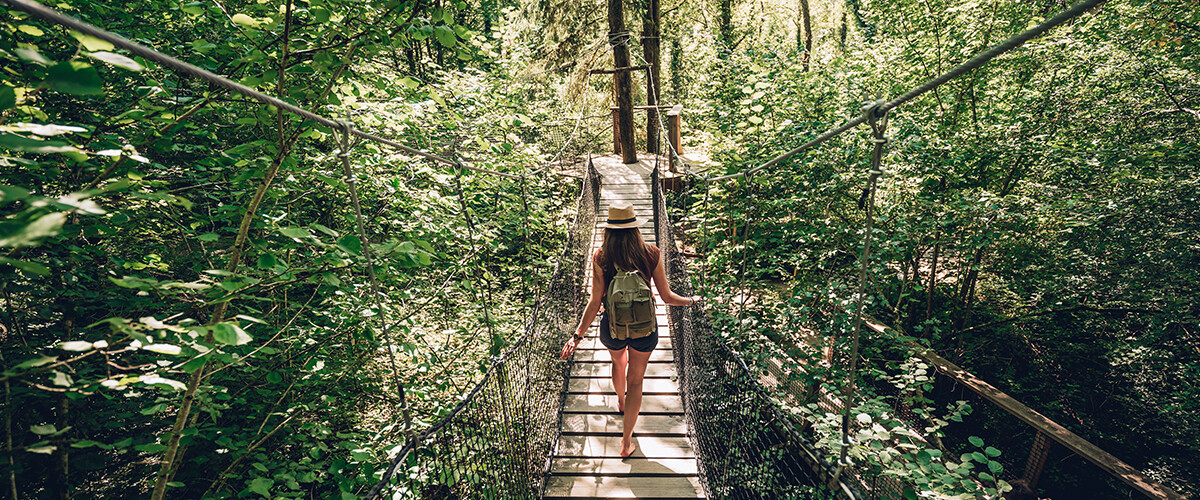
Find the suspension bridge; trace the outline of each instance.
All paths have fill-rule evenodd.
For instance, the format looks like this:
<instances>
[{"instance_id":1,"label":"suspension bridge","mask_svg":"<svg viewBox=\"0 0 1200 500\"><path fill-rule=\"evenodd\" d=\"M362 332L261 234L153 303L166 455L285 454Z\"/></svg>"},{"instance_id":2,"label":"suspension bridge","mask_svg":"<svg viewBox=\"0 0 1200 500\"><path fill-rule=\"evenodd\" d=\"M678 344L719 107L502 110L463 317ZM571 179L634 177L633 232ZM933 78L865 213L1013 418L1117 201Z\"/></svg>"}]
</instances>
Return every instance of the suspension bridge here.
<instances>
[{"instance_id":1,"label":"suspension bridge","mask_svg":"<svg viewBox=\"0 0 1200 500\"><path fill-rule=\"evenodd\" d=\"M606 155L581 161L576 214L569 240L519 339L494 361L479 381L444 418L406 439L365 498L811 498L900 498L909 486L847 459L857 427L848 418L855 392L854 371L862 328L883 334L888 328L863 314L861 300L846 314L854 325L849 377L840 391L816 393L786 377L781 367L792 361L777 358L754 370L714 331L701 307L669 307L657 301L661 341L647 368L641 417L634 434L638 450L628 460L619 457L621 421L609 376L610 362L594 331L570 361L558 360L559 349L580 316L587 298L591 255L599 245L602 224L597 216L616 202L632 203L638 216L651 218L653 224L642 228L644 239L659 246L672 290L690 295L692 287L663 194L664 178L677 185L680 178L659 168L661 164L682 165L692 186L752 176L865 123L872 128L871 172L861 201L867 212L859 298L869 255L875 181L880 174L889 111L1100 5L1104 0L1084 0L894 99L865 105L862 114L763 164L735 174L709 177L690 172L680 154L680 106L668 107L669 133L667 156ZM1021 479L1036 485L1052 442L1091 462L1146 497L1174 499L1183 497L943 358L914 345L917 354L936 368L938 377L978 396L1025 423L1036 434ZM524 180L546 168L520 175L494 171L431 154L303 109L27 0L0 0L11 8L109 42L136 55L340 131L342 161L356 212L360 212L348 151L353 136L457 169ZM787 405L815 397L824 411L843 416L838 457L813 445L814 437ZM369 260L369 243L359 214L358 229ZM655 118L659 106L645 106ZM614 111L614 145L618 130Z\"/></svg>"}]
</instances>

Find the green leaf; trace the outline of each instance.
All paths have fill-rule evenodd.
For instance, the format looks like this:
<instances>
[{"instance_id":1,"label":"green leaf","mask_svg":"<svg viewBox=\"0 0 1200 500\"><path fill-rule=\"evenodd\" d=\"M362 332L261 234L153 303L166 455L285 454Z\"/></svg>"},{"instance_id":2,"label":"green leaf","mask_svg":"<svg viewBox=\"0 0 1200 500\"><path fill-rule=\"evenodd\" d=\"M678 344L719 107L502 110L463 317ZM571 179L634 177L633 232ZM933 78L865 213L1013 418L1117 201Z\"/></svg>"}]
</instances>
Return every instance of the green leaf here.
<instances>
[{"instance_id":1,"label":"green leaf","mask_svg":"<svg viewBox=\"0 0 1200 500\"><path fill-rule=\"evenodd\" d=\"M357 235L349 234L343 237L337 242L337 246L347 252L353 255L360 255L363 249L362 243Z\"/></svg>"},{"instance_id":2,"label":"green leaf","mask_svg":"<svg viewBox=\"0 0 1200 500\"><path fill-rule=\"evenodd\" d=\"M30 195L29 191L21 187L0 185L0 203L7 203L26 199Z\"/></svg>"},{"instance_id":3,"label":"green leaf","mask_svg":"<svg viewBox=\"0 0 1200 500\"><path fill-rule=\"evenodd\" d=\"M53 453L56 450L56 446L40 443L39 443L25 449L27 451L33 453L44 454L48 455Z\"/></svg>"},{"instance_id":4,"label":"green leaf","mask_svg":"<svg viewBox=\"0 0 1200 500\"><path fill-rule=\"evenodd\" d=\"M0 247L8 246L13 247L36 246L41 239L59 234L66 219L66 212L57 212L42 216L27 224L18 228L9 235L0 237Z\"/></svg>"},{"instance_id":5,"label":"green leaf","mask_svg":"<svg viewBox=\"0 0 1200 500\"><path fill-rule=\"evenodd\" d=\"M51 371L52 377L52 383L57 386L68 387L73 383L72 378L68 375L62 372L55 370Z\"/></svg>"},{"instance_id":6,"label":"green leaf","mask_svg":"<svg viewBox=\"0 0 1200 500\"><path fill-rule=\"evenodd\" d=\"M50 67L45 82L53 89L62 92L77 95L95 95L103 93L101 80L95 68L88 64L78 61L62 62Z\"/></svg>"},{"instance_id":7,"label":"green leaf","mask_svg":"<svg viewBox=\"0 0 1200 500\"><path fill-rule=\"evenodd\" d=\"M57 346L61 349L69 351L76 351L78 352L91 350L93 346L92 342L82 341L65 341L67 342L62 342Z\"/></svg>"},{"instance_id":8,"label":"green leaf","mask_svg":"<svg viewBox=\"0 0 1200 500\"><path fill-rule=\"evenodd\" d=\"M984 441L980 438L976 436L970 436L968 439L971 444L977 447L981 447L984 445Z\"/></svg>"},{"instance_id":9,"label":"green leaf","mask_svg":"<svg viewBox=\"0 0 1200 500\"><path fill-rule=\"evenodd\" d=\"M0 149L5 149L29 153L45 154L54 153L76 152L79 150L65 142L60 141L40 140L33 139L9 133L0 133Z\"/></svg>"},{"instance_id":10,"label":"green leaf","mask_svg":"<svg viewBox=\"0 0 1200 500\"><path fill-rule=\"evenodd\" d=\"M219 235L215 233L211 232L207 232L198 236L197 239L204 242L211 242L219 240Z\"/></svg>"},{"instance_id":11,"label":"green leaf","mask_svg":"<svg viewBox=\"0 0 1200 500\"><path fill-rule=\"evenodd\" d=\"M184 372L189 374L193 373L205 365L207 361L207 356L201 356L190 360L182 365L181 368Z\"/></svg>"},{"instance_id":12,"label":"green leaf","mask_svg":"<svg viewBox=\"0 0 1200 500\"><path fill-rule=\"evenodd\" d=\"M114 66L136 72L144 71L144 67L131 58L123 55L105 51L85 53L89 57L96 59Z\"/></svg>"},{"instance_id":13,"label":"green leaf","mask_svg":"<svg viewBox=\"0 0 1200 500\"><path fill-rule=\"evenodd\" d=\"M168 344L150 344L142 347L142 349L163 354L172 355L179 355L181 352L181 347Z\"/></svg>"},{"instance_id":14,"label":"green leaf","mask_svg":"<svg viewBox=\"0 0 1200 500\"><path fill-rule=\"evenodd\" d=\"M232 16L231 20L235 23L244 26L252 28L257 28L261 23L260 21L254 18L244 14L239 13Z\"/></svg>"},{"instance_id":15,"label":"green leaf","mask_svg":"<svg viewBox=\"0 0 1200 500\"><path fill-rule=\"evenodd\" d=\"M13 87L5 85L0 85L0 111L8 110L14 107L16 103L16 97L15 90Z\"/></svg>"},{"instance_id":16,"label":"green leaf","mask_svg":"<svg viewBox=\"0 0 1200 500\"><path fill-rule=\"evenodd\" d=\"M989 461L986 456L982 453L978 452L974 452L970 454L974 460L980 463L986 463Z\"/></svg>"},{"instance_id":17,"label":"green leaf","mask_svg":"<svg viewBox=\"0 0 1200 500\"><path fill-rule=\"evenodd\" d=\"M87 51L107 51L112 50L115 48L113 44L95 37L71 30L70 35L80 42Z\"/></svg>"},{"instance_id":18,"label":"green leaf","mask_svg":"<svg viewBox=\"0 0 1200 500\"><path fill-rule=\"evenodd\" d=\"M14 49L14 53L23 60L42 66L49 66L54 63L42 55L36 48L30 47L19 47Z\"/></svg>"},{"instance_id":19,"label":"green leaf","mask_svg":"<svg viewBox=\"0 0 1200 500\"><path fill-rule=\"evenodd\" d=\"M999 462L993 461L988 461L987 465L989 469L992 473L998 474L1003 471L1003 466Z\"/></svg>"},{"instance_id":20,"label":"green leaf","mask_svg":"<svg viewBox=\"0 0 1200 500\"><path fill-rule=\"evenodd\" d=\"M993 447L989 446L983 451L990 457L997 457L1001 455L1001 451Z\"/></svg>"},{"instance_id":21,"label":"green leaf","mask_svg":"<svg viewBox=\"0 0 1200 500\"><path fill-rule=\"evenodd\" d=\"M266 378L268 382L273 383L278 383L282 382L282 375L275 371L273 371L268 373Z\"/></svg>"},{"instance_id":22,"label":"green leaf","mask_svg":"<svg viewBox=\"0 0 1200 500\"><path fill-rule=\"evenodd\" d=\"M27 360L15 366L14 368L19 369L34 368L46 365L57 361L54 357L44 356L40 357Z\"/></svg>"},{"instance_id":23,"label":"green leaf","mask_svg":"<svg viewBox=\"0 0 1200 500\"><path fill-rule=\"evenodd\" d=\"M270 489L274 482L272 479L259 477L252 480L247 490L253 493L257 493L265 497L270 498Z\"/></svg>"},{"instance_id":24,"label":"green leaf","mask_svg":"<svg viewBox=\"0 0 1200 500\"><path fill-rule=\"evenodd\" d=\"M48 424L44 425L34 425L30 426L30 431L37 435L48 435L55 434L57 431L56 426L52 424Z\"/></svg>"},{"instance_id":25,"label":"green leaf","mask_svg":"<svg viewBox=\"0 0 1200 500\"><path fill-rule=\"evenodd\" d=\"M216 341L228 345L244 345L253 339L247 334L235 323L217 323L212 326L213 336Z\"/></svg>"},{"instance_id":26,"label":"green leaf","mask_svg":"<svg viewBox=\"0 0 1200 500\"><path fill-rule=\"evenodd\" d=\"M288 237L299 239L309 238L313 235L307 228L290 226L291 227L285 227L280 229L280 233Z\"/></svg>"},{"instance_id":27,"label":"green leaf","mask_svg":"<svg viewBox=\"0 0 1200 500\"><path fill-rule=\"evenodd\" d=\"M308 10L318 22L324 24L330 20L331 14L329 10L319 7L314 7Z\"/></svg>"},{"instance_id":28,"label":"green leaf","mask_svg":"<svg viewBox=\"0 0 1200 500\"><path fill-rule=\"evenodd\" d=\"M438 42L443 46L447 48L454 48L457 44L457 36L452 29L444 26L439 26L435 28L435 36Z\"/></svg>"},{"instance_id":29,"label":"green leaf","mask_svg":"<svg viewBox=\"0 0 1200 500\"><path fill-rule=\"evenodd\" d=\"M275 267L278 263L274 255L269 253L263 253L258 256L257 261L257 266L262 269L270 269Z\"/></svg>"},{"instance_id":30,"label":"green leaf","mask_svg":"<svg viewBox=\"0 0 1200 500\"><path fill-rule=\"evenodd\" d=\"M982 480L989 481L995 481L994 477L990 474L984 472L980 472L978 477Z\"/></svg>"},{"instance_id":31,"label":"green leaf","mask_svg":"<svg viewBox=\"0 0 1200 500\"><path fill-rule=\"evenodd\" d=\"M29 25L20 25L16 28L22 32L28 34L32 36L39 37L44 35L44 31L39 28L35 26Z\"/></svg>"},{"instance_id":32,"label":"green leaf","mask_svg":"<svg viewBox=\"0 0 1200 500\"><path fill-rule=\"evenodd\" d=\"M50 270L45 266L39 263L23 261L0 257L0 264L7 264L12 266L31 275L35 275L44 276L49 274Z\"/></svg>"},{"instance_id":33,"label":"green leaf","mask_svg":"<svg viewBox=\"0 0 1200 500\"><path fill-rule=\"evenodd\" d=\"M150 407L140 410L141 415L151 415L160 413L166 410L168 404L164 403L160 403Z\"/></svg>"}]
</instances>

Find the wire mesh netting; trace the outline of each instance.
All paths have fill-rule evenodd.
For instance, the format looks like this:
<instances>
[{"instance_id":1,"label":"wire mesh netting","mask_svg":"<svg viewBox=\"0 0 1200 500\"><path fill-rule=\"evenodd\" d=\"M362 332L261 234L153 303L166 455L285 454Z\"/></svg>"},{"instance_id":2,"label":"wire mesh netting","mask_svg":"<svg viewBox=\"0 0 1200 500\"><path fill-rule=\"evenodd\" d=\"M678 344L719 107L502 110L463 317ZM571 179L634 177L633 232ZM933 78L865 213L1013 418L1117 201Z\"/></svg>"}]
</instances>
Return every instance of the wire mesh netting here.
<instances>
[{"instance_id":1,"label":"wire mesh netting","mask_svg":"<svg viewBox=\"0 0 1200 500\"><path fill-rule=\"evenodd\" d=\"M856 494L838 485L832 493L824 484L835 470L799 432L796 421L784 413L763 390L754 373L714 330L700 308L669 308L670 328L689 434L696 452L707 498L757 499L846 497ZM686 265L677 250L658 175L655 169L652 182L657 239L672 290L681 295L691 294Z\"/></svg>"},{"instance_id":2,"label":"wire mesh netting","mask_svg":"<svg viewBox=\"0 0 1200 500\"><path fill-rule=\"evenodd\" d=\"M380 482L366 498L423 499L462 499L475 498L504 499L535 498L539 496L549 469L550 457L557 438L567 375L567 363L556 356L563 340L578 320L587 298L579 284L595 224L599 192L595 172L591 171L582 180L577 213L567 246L550 281L536 305L523 335L493 363L483 378L451 412L425 431L407 441Z\"/></svg>"}]
</instances>

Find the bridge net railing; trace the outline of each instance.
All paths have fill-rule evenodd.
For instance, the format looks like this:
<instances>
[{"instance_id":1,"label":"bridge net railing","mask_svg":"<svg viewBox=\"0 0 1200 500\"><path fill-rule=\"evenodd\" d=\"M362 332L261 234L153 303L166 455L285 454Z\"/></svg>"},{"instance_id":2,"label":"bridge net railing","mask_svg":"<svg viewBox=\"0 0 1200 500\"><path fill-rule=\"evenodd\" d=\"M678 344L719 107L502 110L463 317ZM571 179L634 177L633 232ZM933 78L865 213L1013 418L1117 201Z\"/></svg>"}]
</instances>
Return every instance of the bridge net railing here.
<instances>
[{"instance_id":1,"label":"bridge net railing","mask_svg":"<svg viewBox=\"0 0 1200 500\"><path fill-rule=\"evenodd\" d=\"M469 498L516 499L539 497L549 471L550 456L558 436L568 365L556 355L569 331L575 327L587 299L578 281L585 271L585 261L596 222L599 177L590 169L582 178L577 214L564 251L553 275L536 304L522 336L494 361L482 379L451 412L416 436L409 438L368 498L417 499L465 499Z\"/></svg>"},{"instance_id":2,"label":"bridge net railing","mask_svg":"<svg viewBox=\"0 0 1200 500\"><path fill-rule=\"evenodd\" d=\"M783 412L761 386L756 375L714 329L700 307L669 307L668 311L676 365L690 437L699 463L699 471L707 498L738 499L816 498L860 498L855 491L831 480L836 466L817 453L811 442L802 435L797 420ZM671 289L682 296L693 293L686 266L677 249L661 186L658 169L652 175L652 194L655 205L655 232Z\"/></svg>"}]
</instances>

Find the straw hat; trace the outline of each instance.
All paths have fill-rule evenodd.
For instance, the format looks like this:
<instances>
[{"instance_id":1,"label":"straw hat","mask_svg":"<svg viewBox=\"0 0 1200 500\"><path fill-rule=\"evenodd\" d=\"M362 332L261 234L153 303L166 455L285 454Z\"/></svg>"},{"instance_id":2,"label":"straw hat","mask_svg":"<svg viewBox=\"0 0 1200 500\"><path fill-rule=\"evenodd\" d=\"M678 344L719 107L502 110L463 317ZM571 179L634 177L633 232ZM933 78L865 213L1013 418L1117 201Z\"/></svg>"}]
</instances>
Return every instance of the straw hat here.
<instances>
[{"instance_id":1,"label":"straw hat","mask_svg":"<svg viewBox=\"0 0 1200 500\"><path fill-rule=\"evenodd\" d=\"M636 215L632 206L628 204L622 205L614 205L609 207L608 212L607 222L604 227L610 229L621 229L636 228L645 224L646 220L639 220Z\"/></svg>"}]
</instances>

